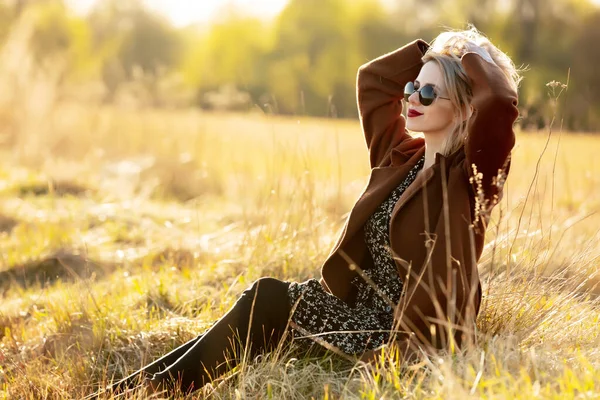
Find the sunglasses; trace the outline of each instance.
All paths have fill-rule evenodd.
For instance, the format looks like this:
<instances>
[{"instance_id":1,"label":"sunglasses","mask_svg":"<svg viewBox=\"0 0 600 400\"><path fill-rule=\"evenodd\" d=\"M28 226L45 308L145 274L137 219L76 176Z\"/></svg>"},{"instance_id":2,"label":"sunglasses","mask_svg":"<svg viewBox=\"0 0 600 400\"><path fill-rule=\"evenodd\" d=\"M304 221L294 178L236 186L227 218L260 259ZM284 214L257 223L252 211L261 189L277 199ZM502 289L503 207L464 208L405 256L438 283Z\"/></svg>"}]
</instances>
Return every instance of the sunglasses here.
<instances>
[{"instance_id":1,"label":"sunglasses","mask_svg":"<svg viewBox=\"0 0 600 400\"><path fill-rule=\"evenodd\" d=\"M438 96L434 89L432 85L427 84L416 90L413 82L409 82L405 85L404 92L404 99L408 102L411 95L416 91L419 95L419 99L420 103L424 106L428 106L432 104L436 98L450 100L449 98Z\"/></svg>"}]
</instances>

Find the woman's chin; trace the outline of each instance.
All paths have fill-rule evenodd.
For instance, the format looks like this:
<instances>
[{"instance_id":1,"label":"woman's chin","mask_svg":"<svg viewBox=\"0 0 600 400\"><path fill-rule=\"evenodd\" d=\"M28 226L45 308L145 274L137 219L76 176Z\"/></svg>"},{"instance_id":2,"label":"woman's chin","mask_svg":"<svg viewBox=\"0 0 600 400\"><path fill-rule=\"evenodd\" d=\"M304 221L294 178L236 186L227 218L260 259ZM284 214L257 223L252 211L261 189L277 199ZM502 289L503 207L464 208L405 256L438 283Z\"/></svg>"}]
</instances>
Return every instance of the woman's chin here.
<instances>
[{"instance_id":1,"label":"woman's chin","mask_svg":"<svg viewBox=\"0 0 600 400\"><path fill-rule=\"evenodd\" d=\"M410 121L407 121L406 126L407 129L414 132L421 132L421 130L418 124L411 123Z\"/></svg>"}]
</instances>

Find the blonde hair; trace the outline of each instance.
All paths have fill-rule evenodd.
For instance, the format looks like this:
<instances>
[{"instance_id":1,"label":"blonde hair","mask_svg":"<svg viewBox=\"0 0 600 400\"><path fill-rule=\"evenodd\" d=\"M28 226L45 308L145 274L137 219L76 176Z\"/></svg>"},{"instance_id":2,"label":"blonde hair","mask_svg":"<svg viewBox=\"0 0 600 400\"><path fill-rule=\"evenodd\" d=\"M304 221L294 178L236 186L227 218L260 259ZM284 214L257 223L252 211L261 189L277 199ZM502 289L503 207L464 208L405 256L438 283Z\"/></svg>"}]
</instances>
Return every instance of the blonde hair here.
<instances>
[{"instance_id":1,"label":"blonde hair","mask_svg":"<svg viewBox=\"0 0 600 400\"><path fill-rule=\"evenodd\" d=\"M461 62L461 57L469 51L468 43L473 43L481 47L488 52L494 62L502 71L507 78L509 84L516 92L522 78L512 60L495 46L473 26L469 24L469 29L461 31L447 31L440 34L435 38L422 58L423 63L434 61L439 65L442 71L447 92L447 96L458 111L458 121L463 121L457 125L442 146L442 154L446 156L456 151L463 145L467 132L467 128L470 117L468 113L472 98L472 93L468 78Z\"/></svg>"}]
</instances>

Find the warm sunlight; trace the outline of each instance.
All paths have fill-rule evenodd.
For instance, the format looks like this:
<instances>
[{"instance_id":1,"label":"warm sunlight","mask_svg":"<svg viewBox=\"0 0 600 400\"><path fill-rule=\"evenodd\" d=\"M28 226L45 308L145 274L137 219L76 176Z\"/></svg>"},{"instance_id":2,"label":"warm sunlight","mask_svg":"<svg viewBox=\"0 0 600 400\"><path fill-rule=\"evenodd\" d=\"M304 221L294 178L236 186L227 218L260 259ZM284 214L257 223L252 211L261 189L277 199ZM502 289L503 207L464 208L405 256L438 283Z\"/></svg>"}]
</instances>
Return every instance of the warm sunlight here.
<instances>
[{"instance_id":1,"label":"warm sunlight","mask_svg":"<svg viewBox=\"0 0 600 400\"><path fill-rule=\"evenodd\" d=\"M0 0L0 399L324 399L395 398L600 399L600 89L600 0Z\"/></svg>"},{"instance_id":2,"label":"warm sunlight","mask_svg":"<svg viewBox=\"0 0 600 400\"><path fill-rule=\"evenodd\" d=\"M230 5L235 6L250 14L263 17L270 17L275 15L281 11L287 2L287 0L204 0L191 2L187 0L142 0L146 5L152 9L168 17L176 26L184 26L196 22L206 21L218 14L219 10L223 9ZM99 0L67 0L72 8L80 12L86 12Z\"/></svg>"}]
</instances>

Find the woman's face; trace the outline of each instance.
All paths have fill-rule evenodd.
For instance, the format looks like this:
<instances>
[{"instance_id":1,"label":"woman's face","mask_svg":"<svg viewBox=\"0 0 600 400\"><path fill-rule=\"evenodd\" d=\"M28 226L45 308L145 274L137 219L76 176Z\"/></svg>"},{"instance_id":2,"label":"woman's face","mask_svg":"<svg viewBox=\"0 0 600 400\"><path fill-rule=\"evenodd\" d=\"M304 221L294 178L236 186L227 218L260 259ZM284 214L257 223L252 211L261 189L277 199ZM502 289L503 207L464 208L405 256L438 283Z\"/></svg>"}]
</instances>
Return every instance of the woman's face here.
<instances>
[{"instance_id":1,"label":"woman's face","mask_svg":"<svg viewBox=\"0 0 600 400\"><path fill-rule=\"evenodd\" d=\"M447 92L442 73L441 67L435 61L430 61L425 63L414 83L415 89L416 90L427 84L434 85L434 90L438 97L428 106L422 105L419 100L419 93L416 91L408 98L408 107L406 127L412 131L421 132L427 135L440 135L445 137L453 132L456 122L455 109L450 100L442 99L439 97L448 97Z\"/></svg>"}]
</instances>

